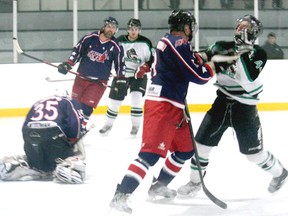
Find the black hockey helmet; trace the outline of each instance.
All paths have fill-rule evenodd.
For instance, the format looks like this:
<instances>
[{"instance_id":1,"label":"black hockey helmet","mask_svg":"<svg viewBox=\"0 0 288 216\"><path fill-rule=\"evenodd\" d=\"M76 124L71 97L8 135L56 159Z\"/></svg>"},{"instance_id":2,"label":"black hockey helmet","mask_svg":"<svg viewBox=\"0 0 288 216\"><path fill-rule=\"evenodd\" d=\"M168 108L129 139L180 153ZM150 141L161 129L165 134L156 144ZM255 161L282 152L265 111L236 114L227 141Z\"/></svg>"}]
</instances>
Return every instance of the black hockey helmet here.
<instances>
[{"instance_id":1,"label":"black hockey helmet","mask_svg":"<svg viewBox=\"0 0 288 216\"><path fill-rule=\"evenodd\" d=\"M248 29L242 29L239 33L235 35L234 39L237 44L254 44L257 38L262 34L263 30L263 26L261 22L255 17L252 15L244 15L244 16L238 19L237 18L235 29L237 29L242 22L245 21L249 23L250 24L250 28Z\"/></svg>"},{"instance_id":2,"label":"black hockey helmet","mask_svg":"<svg viewBox=\"0 0 288 216\"><path fill-rule=\"evenodd\" d=\"M105 18L103 27L105 27L107 25L111 24L116 26L117 30L118 30L119 23L118 22L114 17L108 16L110 17Z\"/></svg>"},{"instance_id":3,"label":"black hockey helmet","mask_svg":"<svg viewBox=\"0 0 288 216\"><path fill-rule=\"evenodd\" d=\"M187 10L173 10L169 17L168 22L169 27L170 31L184 31L184 27L187 23L189 25L192 32L194 32L197 24L194 15Z\"/></svg>"},{"instance_id":4,"label":"black hockey helmet","mask_svg":"<svg viewBox=\"0 0 288 216\"><path fill-rule=\"evenodd\" d=\"M128 29L132 27L139 27L137 28L141 29L141 24L140 20L135 18L131 18L131 20L130 18L127 24L127 29Z\"/></svg>"}]
</instances>

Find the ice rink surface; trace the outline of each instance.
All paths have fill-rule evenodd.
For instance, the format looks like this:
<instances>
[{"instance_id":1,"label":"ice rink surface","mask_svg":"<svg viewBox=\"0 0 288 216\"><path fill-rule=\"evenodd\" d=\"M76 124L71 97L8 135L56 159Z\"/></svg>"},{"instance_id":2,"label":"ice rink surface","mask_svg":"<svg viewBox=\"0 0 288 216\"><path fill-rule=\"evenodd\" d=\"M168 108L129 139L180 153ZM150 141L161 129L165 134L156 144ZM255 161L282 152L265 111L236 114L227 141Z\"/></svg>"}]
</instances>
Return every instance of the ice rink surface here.
<instances>
[{"instance_id":1,"label":"ice rink surface","mask_svg":"<svg viewBox=\"0 0 288 216\"><path fill-rule=\"evenodd\" d=\"M109 210L109 203L113 196L117 183L121 180L129 165L137 156L141 142L141 131L136 138L129 135L131 125L129 115L121 114L117 119L109 136L105 137L100 136L98 132L105 122L105 115L93 115L88 124L95 124L95 128L91 130L84 140L87 156L87 179L85 184L79 185L64 185L51 182L0 182L1 191L0 200L0 216L106 216ZM233 132L229 129L224 135L219 146L212 151L205 181L207 188L217 197L228 204L228 209L222 209L210 201L202 191L193 199L181 199L177 198L173 201L161 203L152 203L148 201L147 191L150 186L153 175L157 176L159 171L165 159L160 160L155 167L151 168L142 183L131 197L130 205L133 209L133 216L220 216L288 216L288 183L277 193L272 196L267 191L271 176L247 161L245 157L238 152L238 146ZM264 136L264 148L270 151L281 161L284 166L288 167L288 149L287 132L288 112L284 111L274 112L260 112ZM24 118L0 118L1 141L0 146L0 157L24 153L21 129ZM169 187L176 189L181 185L187 183L189 179L189 163L187 162L176 178L172 182ZM194 131L196 131L205 113L191 113Z\"/></svg>"}]
</instances>

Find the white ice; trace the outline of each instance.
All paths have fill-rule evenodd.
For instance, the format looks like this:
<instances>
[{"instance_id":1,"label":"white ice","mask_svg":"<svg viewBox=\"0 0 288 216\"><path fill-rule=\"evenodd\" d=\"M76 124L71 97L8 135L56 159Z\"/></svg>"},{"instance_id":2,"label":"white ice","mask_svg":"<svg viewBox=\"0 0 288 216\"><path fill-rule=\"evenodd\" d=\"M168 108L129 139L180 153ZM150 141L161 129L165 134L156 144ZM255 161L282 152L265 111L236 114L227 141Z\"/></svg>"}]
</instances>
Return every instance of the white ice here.
<instances>
[{"instance_id":1,"label":"white ice","mask_svg":"<svg viewBox=\"0 0 288 216\"><path fill-rule=\"evenodd\" d=\"M131 125L129 115L121 114L117 119L109 136L103 137L99 135L98 130L104 125L105 115L94 115L88 124L95 124L95 128L91 130L84 139L87 156L87 179L85 184L79 185L64 185L51 182L0 182L0 216L106 216L109 210L109 203L113 196L117 184L123 177L129 164L136 158L141 142L141 131L135 139L129 135ZM200 216L204 215L219 216L288 216L288 183L277 193L272 196L267 191L271 176L247 161L245 157L238 152L238 146L232 130L228 130L224 135L219 146L212 151L205 181L207 188L217 197L229 205L227 209L221 209L209 200L202 191L196 198L183 200L179 199L164 203L152 203L147 201L147 191L151 183L153 175L157 176L164 160L160 160L155 167L150 170L142 183L131 197L130 205L133 209L133 216ZM265 149L270 151L281 161L284 166L288 167L288 159L287 155L288 149L287 132L288 112L284 111L274 112L260 112L264 136L264 143ZM23 153L23 145L21 128L24 118L0 118L1 141L0 146L0 157ZM179 186L188 182L189 178L189 165L188 161L178 175L169 186L175 189ZM205 113L191 113L194 131L196 131Z\"/></svg>"}]
</instances>

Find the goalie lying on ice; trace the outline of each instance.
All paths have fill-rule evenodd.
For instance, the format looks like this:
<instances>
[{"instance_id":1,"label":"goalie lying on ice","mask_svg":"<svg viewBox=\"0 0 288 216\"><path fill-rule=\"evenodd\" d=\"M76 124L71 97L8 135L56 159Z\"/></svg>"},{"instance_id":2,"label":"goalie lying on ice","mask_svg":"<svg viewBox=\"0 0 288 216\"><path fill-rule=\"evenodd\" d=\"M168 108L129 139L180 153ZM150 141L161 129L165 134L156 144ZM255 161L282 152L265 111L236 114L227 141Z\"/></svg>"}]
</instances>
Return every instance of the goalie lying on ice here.
<instances>
[{"instance_id":1,"label":"goalie lying on ice","mask_svg":"<svg viewBox=\"0 0 288 216\"><path fill-rule=\"evenodd\" d=\"M83 123L84 118L78 102L66 96L53 95L37 101L30 110L22 127L22 133L24 141L24 149L25 155L6 157L0 159L0 179L3 181L17 181L40 180L55 180L59 182L74 184L83 183L85 176L85 151L81 139L87 132Z\"/></svg>"},{"instance_id":2,"label":"goalie lying on ice","mask_svg":"<svg viewBox=\"0 0 288 216\"><path fill-rule=\"evenodd\" d=\"M26 155L15 155L17 156L5 157L0 160L0 179L3 181L23 181L40 180L44 181L53 180L56 182L64 183L75 184L83 183L85 178L85 170L86 166L85 162L78 157L77 156L73 157L66 158L65 160L60 159L60 158L55 161L58 162L54 171L46 172L37 169L29 166Z\"/></svg>"}]
</instances>

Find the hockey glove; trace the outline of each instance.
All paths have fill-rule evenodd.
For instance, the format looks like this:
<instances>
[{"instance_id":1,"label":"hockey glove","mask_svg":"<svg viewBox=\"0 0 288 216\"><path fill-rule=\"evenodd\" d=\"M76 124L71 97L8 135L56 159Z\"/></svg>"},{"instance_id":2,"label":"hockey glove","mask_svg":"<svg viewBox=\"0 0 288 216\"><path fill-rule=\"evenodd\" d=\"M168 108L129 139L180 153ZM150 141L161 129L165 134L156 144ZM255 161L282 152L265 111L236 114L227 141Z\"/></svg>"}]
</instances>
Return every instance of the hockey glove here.
<instances>
[{"instance_id":1,"label":"hockey glove","mask_svg":"<svg viewBox=\"0 0 288 216\"><path fill-rule=\"evenodd\" d=\"M236 51L238 55L241 55L245 53L250 52L253 50L253 45L248 45L245 44L241 45L237 46L237 47Z\"/></svg>"},{"instance_id":2,"label":"hockey glove","mask_svg":"<svg viewBox=\"0 0 288 216\"><path fill-rule=\"evenodd\" d=\"M72 69L72 67L68 62L64 62L58 65L58 72L59 72L65 75L69 72L68 71Z\"/></svg>"},{"instance_id":3,"label":"hockey glove","mask_svg":"<svg viewBox=\"0 0 288 216\"><path fill-rule=\"evenodd\" d=\"M120 92L126 91L127 87L127 84L128 80L126 78L122 77L120 78L116 78L115 85L115 86L114 90Z\"/></svg>"},{"instance_id":4,"label":"hockey glove","mask_svg":"<svg viewBox=\"0 0 288 216\"><path fill-rule=\"evenodd\" d=\"M234 55L235 52L234 47L235 43L234 42L218 41L209 47L205 52L207 56L208 59L206 60L210 61L214 55L224 55L229 56Z\"/></svg>"},{"instance_id":5,"label":"hockey glove","mask_svg":"<svg viewBox=\"0 0 288 216\"><path fill-rule=\"evenodd\" d=\"M151 71L149 65L146 63L145 63L140 66L138 68L135 73L135 79L139 79L138 78L140 79L143 78L145 73L147 73Z\"/></svg>"},{"instance_id":6,"label":"hockey glove","mask_svg":"<svg viewBox=\"0 0 288 216\"><path fill-rule=\"evenodd\" d=\"M227 70L229 67L230 66L236 62L236 60L240 57L238 56L226 56L220 55L216 55L212 57L211 61L214 62L215 68L216 73L220 73L219 72Z\"/></svg>"}]
</instances>

